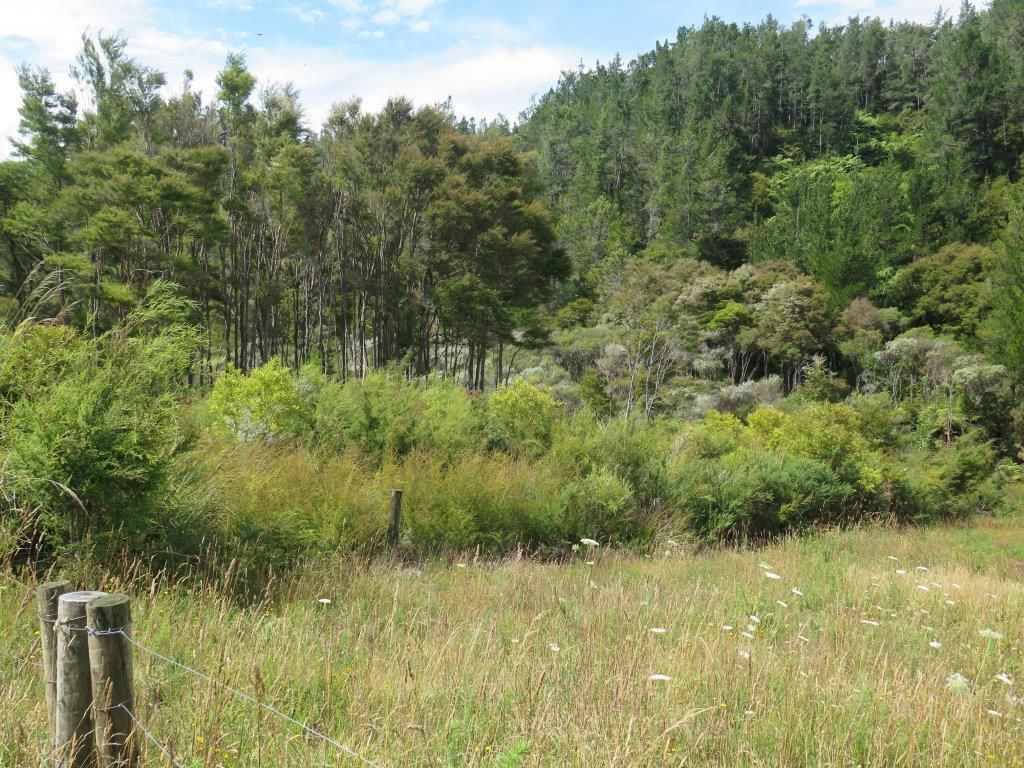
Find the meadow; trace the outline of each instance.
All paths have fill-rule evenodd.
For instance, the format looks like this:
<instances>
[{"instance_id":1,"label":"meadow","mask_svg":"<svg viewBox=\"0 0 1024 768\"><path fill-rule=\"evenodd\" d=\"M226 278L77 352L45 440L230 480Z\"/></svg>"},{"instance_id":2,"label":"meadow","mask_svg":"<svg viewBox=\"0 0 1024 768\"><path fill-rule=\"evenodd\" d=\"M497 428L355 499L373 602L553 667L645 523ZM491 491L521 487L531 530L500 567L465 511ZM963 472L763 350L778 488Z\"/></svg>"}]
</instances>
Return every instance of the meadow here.
<instances>
[{"instance_id":1,"label":"meadow","mask_svg":"<svg viewBox=\"0 0 1024 768\"><path fill-rule=\"evenodd\" d=\"M59 572L77 585L133 595L135 641L270 704L344 744L369 762L363 763L225 690L139 649L135 655L138 718L168 753L147 740L144 766L544 766L1024 766L1024 661L1024 519L1009 515L916 529L873 527L821 532L756 549L692 550L662 539L645 555L583 545L562 563L520 559L435 559L401 565L347 555L313 559L273 582L256 601L231 598L230 578L215 585L199 576L170 578L129 562L110 570L84 557L62 561ZM39 765L45 760L46 726L32 580L8 568L0 584L0 767Z\"/></svg>"}]
</instances>

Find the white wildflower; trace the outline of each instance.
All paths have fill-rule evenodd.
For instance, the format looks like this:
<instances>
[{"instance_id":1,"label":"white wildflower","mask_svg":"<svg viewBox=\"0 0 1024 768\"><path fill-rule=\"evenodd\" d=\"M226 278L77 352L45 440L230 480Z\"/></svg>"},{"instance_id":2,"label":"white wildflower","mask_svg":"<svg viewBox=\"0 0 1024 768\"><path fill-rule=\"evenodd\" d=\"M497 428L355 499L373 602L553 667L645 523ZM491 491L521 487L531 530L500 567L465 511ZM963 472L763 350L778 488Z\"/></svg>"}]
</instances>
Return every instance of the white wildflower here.
<instances>
[{"instance_id":1,"label":"white wildflower","mask_svg":"<svg viewBox=\"0 0 1024 768\"><path fill-rule=\"evenodd\" d=\"M803 642L808 643L810 642L810 639L802 635L798 635L797 638Z\"/></svg>"},{"instance_id":2,"label":"white wildflower","mask_svg":"<svg viewBox=\"0 0 1024 768\"><path fill-rule=\"evenodd\" d=\"M907 573L906 569L896 569L895 573L899 575L906 575Z\"/></svg>"},{"instance_id":3,"label":"white wildflower","mask_svg":"<svg viewBox=\"0 0 1024 768\"><path fill-rule=\"evenodd\" d=\"M1005 685L1012 686L1014 683L1013 679L1005 673L1000 673L995 676L995 679L1005 684Z\"/></svg>"},{"instance_id":4,"label":"white wildflower","mask_svg":"<svg viewBox=\"0 0 1024 768\"><path fill-rule=\"evenodd\" d=\"M922 591L926 592L930 592L930 589L927 585L923 584L918 584L916 588Z\"/></svg>"},{"instance_id":5,"label":"white wildflower","mask_svg":"<svg viewBox=\"0 0 1024 768\"><path fill-rule=\"evenodd\" d=\"M778 580L782 577L778 574L767 570L764 574L766 578L773 580Z\"/></svg>"},{"instance_id":6,"label":"white wildflower","mask_svg":"<svg viewBox=\"0 0 1024 768\"><path fill-rule=\"evenodd\" d=\"M871 620L866 619L862 619L861 618L860 623L872 626L879 626L879 622Z\"/></svg>"},{"instance_id":7,"label":"white wildflower","mask_svg":"<svg viewBox=\"0 0 1024 768\"><path fill-rule=\"evenodd\" d=\"M332 601L331 600L330 598L322 597L317 600L317 602L323 605L330 605Z\"/></svg>"},{"instance_id":8,"label":"white wildflower","mask_svg":"<svg viewBox=\"0 0 1024 768\"><path fill-rule=\"evenodd\" d=\"M580 543L586 546L591 547L598 547L600 546L599 542L593 539L589 538L581 538Z\"/></svg>"},{"instance_id":9,"label":"white wildflower","mask_svg":"<svg viewBox=\"0 0 1024 768\"><path fill-rule=\"evenodd\" d=\"M986 628L979 631L979 635L987 639L999 640L1003 638L1002 634L994 630Z\"/></svg>"},{"instance_id":10,"label":"white wildflower","mask_svg":"<svg viewBox=\"0 0 1024 768\"><path fill-rule=\"evenodd\" d=\"M917 565L916 570L920 572L927 572L928 568L924 566L918 566Z\"/></svg>"},{"instance_id":11,"label":"white wildflower","mask_svg":"<svg viewBox=\"0 0 1024 768\"><path fill-rule=\"evenodd\" d=\"M789 607L788 603L785 602L781 600L776 600L777 604L784 608L788 608Z\"/></svg>"},{"instance_id":12,"label":"white wildflower","mask_svg":"<svg viewBox=\"0 0 1024 768\"><path fill-rule=\"evenodd\" d=\"M590 560L592 561L586 561L584 565L591 566L595 565L595 561Z\"/></svg>"},{"instance_id":13,"label":"white wildflower","mask_svg":"<svg viewBox=\"0 0 1024 768\"><path fill-rule=\"evenodd\" d=\"M735 628L731 625L724 625L723 624L722 629L727 632L731 631Z\"/></svg>"},{"instance_id":14,"label":"white wildflower","mask_svg":"<svg viewBox=\"0 0 1024 768\"><path fill-rule=\"evenodd\" d=\"M649 632L653 634L664 634L667 632L666 628L660 627L649 627Z\"/></svg>"},{"instance_id":15,"label":"white wildflower","mask_svg":"<svg viewBox=\"0 0 1024 768\"><path fill-rule=\"evenodd\" d=\"M890 555L886 557L888 557L889 561L890 560L898 562L899 560L900 559L894 556Z\"/></svg>"},{"instance_id":16,"label":"white wildflower","mask_svg":"<svg viewBox=\"0 0 1024 768\"><path fill-rule=\"evenodd\" d=\"M673 680L670 676L664 674L653 674L649 676L649 680L659 682L665 682Z\"/></svg>"},{"instance_id":17,"label":"white wildflower","mask_svg":"<svg viewBox=\"0 0 1024 768\"><path fill-rule=\"evenodd\" d=\"M560 651L560 646L554 642L550 642L549 645L549 649L554 653L559 653Z\"/></svg>"},{"instance_id":18,"label":"white wildflower","mask_svg":"<svg viewBox=\"0 0 1024 768\"><path fill-rule=\"evenodd\" d=\"M738 656L743 659L747 659L749 660L751 656L749 651L744 650L739 650L738 652Z\"/></svg>"},{"instance_id":19,"label":"white wildflower","mask_svg":"<svg viewBox=\"0 0 1024 768\"><path fill-rule=\"evenodd\" d=\"M800 597L804 596L804 593L800 590L796 588L792 588L794 589L791 589L791 593L795 595Z\"/></svg>"},{"instance_id":20,"label":"white wildflower","mask_svg":"<svg viewBox=\"0 0 1024 768\"><path fill-rule=\"evenodd\" d=\"M942 643L936 640L931 640L928 644L930 648L937 650L942 648Z\"/></svg>"},{"instance_id":21,"label":"white wildflower","mask_svg":"<svg viewBox=\"0 0 1024 768\"><path fill-rule=\"evenodd\" d=\"M747 639L754 639L754 635L752 633L745 631L744 631L740 633L741 636Z\"/></svg>"},{"instance_id":22,"label":"white wildflower","mask_svg":"<svg viewBox=\"0 0 1024 768\"><path fill-rule=\"evenodd\" d=\"M1003 714L998 711L990 709L988 709L987 712L990 715L994 717L1001 718Z\"/></svg>"},{"instance_id":23,"label":"white wildflower","mask_svg":"<svg viewBox=\"0 0 1024 768\"><path fill-rule=\"evenodd\" d=\"M772 566L766 563L762 562L760 564L759 562L759 567L764 570L769 571L772 569Z\"/></svg>"},{"instance_id":24,"label":"white wildflower","mask_svg":"<svg viewBox=\"0 0 1024 768\"><path fill-rule=\"evenodd\" d=\"M756 624L760 623L761 619L756 615L750 615L749 618L750 621Z\"/></svg>"},{"instance_id":25,"label":"white wildflower","mask_svg":"<svg viewBox=\"0 0 1024 768\"><path fill-rule=\"evenodd\" d=\"M950 690L960 692L967 691L970 685L970 681L961 672L956 672L949 675L946 679L946 687Z\"/></svg>"}]
</instances>

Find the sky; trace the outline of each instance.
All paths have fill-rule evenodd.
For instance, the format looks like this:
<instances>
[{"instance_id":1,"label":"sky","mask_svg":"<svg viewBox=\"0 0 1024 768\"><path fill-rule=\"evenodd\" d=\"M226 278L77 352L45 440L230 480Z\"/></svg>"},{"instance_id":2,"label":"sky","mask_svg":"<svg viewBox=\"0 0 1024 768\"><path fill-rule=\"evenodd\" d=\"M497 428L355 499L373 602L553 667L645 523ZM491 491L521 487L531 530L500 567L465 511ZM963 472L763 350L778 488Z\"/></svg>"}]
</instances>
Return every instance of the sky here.
<instances>
[{"instance_id":1,"label":"sky","mask_svg":"<svg viewBox=\"0 0 1024 768\"><path fill-rule=\"evenodd\" d=\"M618 52L627 61L661 41L672 39L678 26L700 24L705 15L741 22L756 22L770 14L785 23L806 15L815 21L840 22L853 15L924 21L932 19L940 4L932 0L727 0L704 5L678 0L518 0L514 2L452 0L0 0L0 158L12 151L6 139L17 132L20 97L15 69L21 62L48 68L61 89L75 86L68 72L81 45L82 32L122 32L129 38L128 54L166 74L169 94L180 91L184 70L194 72L196 88L209 100L215 93L214 79L229 52L242 52L261 84L291 82L300 90L309 123L317 128L333 103L358 95L368 111L380 108L389 96L405 95L418 104L436 104L450 97L456 114L490 118L503 114L513 121L532 99L555 84L561 71L610 59Z\"/></svg>"}]
</instances>

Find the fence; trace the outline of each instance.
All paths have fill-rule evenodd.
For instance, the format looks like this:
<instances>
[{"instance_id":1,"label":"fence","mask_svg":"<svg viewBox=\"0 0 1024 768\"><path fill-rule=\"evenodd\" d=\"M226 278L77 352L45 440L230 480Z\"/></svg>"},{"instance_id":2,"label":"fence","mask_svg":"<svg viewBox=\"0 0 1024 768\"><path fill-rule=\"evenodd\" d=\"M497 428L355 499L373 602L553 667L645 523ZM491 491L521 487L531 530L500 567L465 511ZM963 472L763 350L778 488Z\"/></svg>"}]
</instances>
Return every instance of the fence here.
<instances>
[{"instance_id":1,"label":"fence","mask_svg":"<svg viewBox=\"0 0 1024 768\"><path fill-rule=\"evenodd\" d=\"M72 591L69 581L43 583L36 591L42 649L42 664L49 724L49 745L55 768L136 768L141 758L142 737L155 746L173 766L185 767L136 716L134 696L133 652L138 651L169 664L254 705L330 745L349 758L371 768L383 767L359 754L351 748L252 695L141 644L133 638L129 597L92 591Z\"/></svg>"}]
</instances>

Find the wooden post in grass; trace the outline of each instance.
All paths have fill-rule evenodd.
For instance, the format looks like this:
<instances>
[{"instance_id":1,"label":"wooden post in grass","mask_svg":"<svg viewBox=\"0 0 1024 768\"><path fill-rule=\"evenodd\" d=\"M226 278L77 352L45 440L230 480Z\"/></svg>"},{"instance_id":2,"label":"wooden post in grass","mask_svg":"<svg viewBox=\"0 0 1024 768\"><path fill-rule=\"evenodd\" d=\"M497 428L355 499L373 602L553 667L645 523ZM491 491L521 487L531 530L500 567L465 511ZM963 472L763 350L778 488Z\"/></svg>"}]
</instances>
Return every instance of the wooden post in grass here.
<instances>
[{"instance_id":1,"label":"wooden post in grass","mask_svg":"<svg viewBox=\"0 0 1024 768\"><path fill-rule=\"evenodd\" d=\"M129 637L131 620L130 599L123 595L107 595L94 598L86 604L86 615L89 628L88 644L96 743L99 768L133 768L138 764L139 756L133 733L134 700L132 662L132 647Z\"/></svg>"},{"instance_id":2,"label":"wooden post in grass","mask_svg":"<svg viewBox=\"0 0 1024 768\"><path fill-rule=\"evenodd\" d=\"M92 711L92 693L89 663L86 613L86 604L92 599L105 593L94 591L80 591L62 594L58 600L57 621L55 625L57 671L56 678L55 765L59 768L95 768L95 744Z\"/></svg>"},{"instance_id":3,"label":"wooden post in grass","mask_svg":"<svg viewBox=\"0 0 1024 768\"><path fill-rule=\"evenodd\" d=\"M47 752L52 751L55 745L56 668L56 633L54 627L57 618L59 597L70 590L70 581L54 581L42 584L37 589L37 609L40 626L40 637L42 650L43 672L48 722L49 742Z\"/></svg>"},{"instance_id":4,"label":"wooden post in grass","mask_svg":"<svg viewBox=\"0 0 1024 768\"><path fill-rule=\"evenodd\" d=\"M391 501L389 515L387 539L389 547L391 548L393 555L397 555L399 546L399 531L401 511L402 490L398 489L391 489Z\"/></svg>"}]
</instances>

